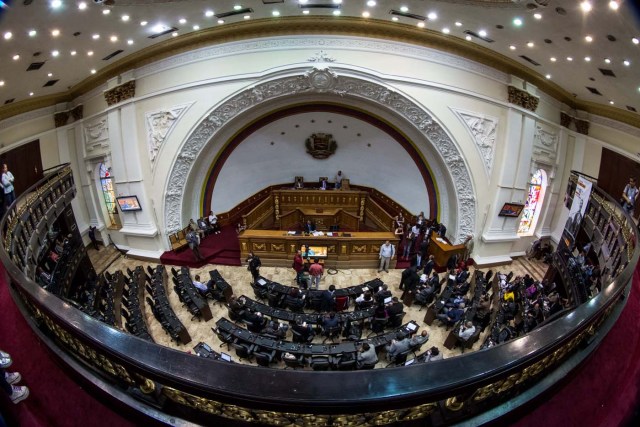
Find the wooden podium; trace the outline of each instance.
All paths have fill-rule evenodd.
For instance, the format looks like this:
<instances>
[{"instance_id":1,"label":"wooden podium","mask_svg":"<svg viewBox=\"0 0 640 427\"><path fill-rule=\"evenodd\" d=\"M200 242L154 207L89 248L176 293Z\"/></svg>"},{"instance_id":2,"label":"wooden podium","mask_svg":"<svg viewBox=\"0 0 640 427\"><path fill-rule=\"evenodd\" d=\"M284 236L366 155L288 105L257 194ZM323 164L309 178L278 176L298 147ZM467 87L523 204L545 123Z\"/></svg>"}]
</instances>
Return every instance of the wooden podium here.
<instances>
[{"instance_id":1,"label":"wooden podium","mask_svg":"<svg viewBox=\"0 0 640 427\"><path fill-rule=\"evenodd\" d=\"M454 245L444 242L438 241L439 237L432 235L428 250L428 255L434 255L436 266L446 268L448 260L454 255L464 256L465 251L466 249L464 244Z\"/></svg>"}]
</instances>

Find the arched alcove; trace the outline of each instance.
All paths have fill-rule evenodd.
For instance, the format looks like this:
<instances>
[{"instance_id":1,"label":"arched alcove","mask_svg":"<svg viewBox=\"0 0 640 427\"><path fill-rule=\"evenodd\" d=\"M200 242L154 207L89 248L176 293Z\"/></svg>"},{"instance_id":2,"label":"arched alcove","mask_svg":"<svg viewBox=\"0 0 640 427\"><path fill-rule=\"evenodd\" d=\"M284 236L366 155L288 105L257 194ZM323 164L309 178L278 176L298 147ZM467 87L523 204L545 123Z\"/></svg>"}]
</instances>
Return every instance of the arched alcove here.
<instances>
[{"instance_id":1,"label":"arched alcove","mask_svg":"<svg viewBox=\"0 0 640 427\"><path fill-rule=\"evenodd\" d=\"M337 74L337 70L317 66L293 71L294 75L273 77L243 90L215 106L195 128L183 143L168 175L164 203L165 231L169 233L181 228L184 218L201 212L204 203L190 203L184 199L185 189L203 188L203 195L199 201L205 200L207 190L203 176L215 176L216 164L223 165L225 149L237 138L239 132L251 128L250 123L278 110L313 99L317 103L332 103L345 106L367 106L372 116L382 118L377 124L388 122L390 131L406 135L406 141L411 141L424 158L426 152L430 157L428 161L422 160L425 169L429 166L434 187L435 202L432 206L438 206L441 220L447 222L456 242L474 231L476 218L475 198L470 174L460 150L445 130L424 106L418 104L406 96L376 81L371 77L348 75Z\"/></svg>"}]
</instances>

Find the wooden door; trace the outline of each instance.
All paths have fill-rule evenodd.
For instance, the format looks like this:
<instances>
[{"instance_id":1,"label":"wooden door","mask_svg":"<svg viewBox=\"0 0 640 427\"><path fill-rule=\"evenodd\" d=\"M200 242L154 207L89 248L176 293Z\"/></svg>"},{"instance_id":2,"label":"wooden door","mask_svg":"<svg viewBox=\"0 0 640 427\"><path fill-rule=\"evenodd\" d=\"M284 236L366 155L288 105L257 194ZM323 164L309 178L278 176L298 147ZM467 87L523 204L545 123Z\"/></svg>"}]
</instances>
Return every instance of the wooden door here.
<instances>
[{"instance_id":1,"label":"wooden door","mask_svg":"<svg viewBox=\"0 0 640 427\"><path fill-rule=\"evenodd\" d=\"M42 162L40 150L39 140L36 140L11 150L0 155L0 165L6 163L10 172L14 175L15 181L14 186L17 197L38 181L43 178L42 166Z\"/></svg>"},{"instance_id":2,"label":"wooden door","mask_svg":"<svg viewBox=\"0 0 640 427\"><path fill-rule=\"evenodd\" d=\"M640 163L626 157L613 151L603 148L598 178L598 186L616 200L620 199L625 186L629 181L629 177L634 177L637 184L640 183ZM640 216L640 204L636 202L635 217Z\"/></svg>"}]
</instances>

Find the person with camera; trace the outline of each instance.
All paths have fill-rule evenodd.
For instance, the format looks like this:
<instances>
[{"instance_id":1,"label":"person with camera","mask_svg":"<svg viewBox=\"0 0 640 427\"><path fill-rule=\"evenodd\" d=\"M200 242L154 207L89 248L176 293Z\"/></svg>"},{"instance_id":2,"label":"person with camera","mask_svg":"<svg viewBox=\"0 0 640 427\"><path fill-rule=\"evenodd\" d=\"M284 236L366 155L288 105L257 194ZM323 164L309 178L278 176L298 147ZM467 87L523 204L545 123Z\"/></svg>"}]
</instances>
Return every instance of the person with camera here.
<instances>
[{"instance_id":1,"label":"person with camera","mask_svg":"<svg viewBox=\"0 0 640 427\"><path fill-rule=\"evenodd\" d=\"M623 191L621 200L620 201L624 210L632 216L634 215L634 210L635 206L636 198L638 194L638 188L636 185L635 178L631 177L628 184L625 187Z\"/></svg>"}]
</instances>

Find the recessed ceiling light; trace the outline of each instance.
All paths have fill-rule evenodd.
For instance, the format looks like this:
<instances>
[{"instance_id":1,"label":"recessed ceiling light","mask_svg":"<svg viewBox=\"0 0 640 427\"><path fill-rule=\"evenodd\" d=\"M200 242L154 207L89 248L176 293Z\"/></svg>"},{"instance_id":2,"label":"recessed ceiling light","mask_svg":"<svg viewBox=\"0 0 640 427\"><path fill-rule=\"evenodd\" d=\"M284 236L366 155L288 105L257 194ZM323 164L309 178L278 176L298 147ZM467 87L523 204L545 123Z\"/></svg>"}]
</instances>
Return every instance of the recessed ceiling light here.
<instances>
[{"instance_id":1,"label":"recessed ceiling light","mask_svg":"<svg viewBox=\"0 0 640 427\"><path fill-rule=\"evenodd\" d=\"M573 58L569 56L569 57L566 58L568 62L569 61L573 61Z\"/></svg>"},{"instance_id":2,"label":"recessed ceiling light","mask_svg":"<svg viewBox=\"0 0 640 427\"><path fill-rule=\"evenodd\" d=\"M371 7L375 7L377 3L375 0L368 0L367 2L367 6Z\"/></svg>"},{"instance_id":3,"label":"recessed ceiling light","mask_svg":"<svg viewBox=\"0 0 640 427\"><path fill-rule=\"evenodd\" d=\"M246 20L250 19L252 17L249 15L245 15L242 17Z\"/></svg>"},{"instance_id":4,"label":"recessed ceiling light","mask_svg":"<svg viewBox=\"0 0 640 427\"><path fill-rule=\"evenodd\" d=\"M132 45L134 44L134 40L130 39L128 39L127 42L128 45Z\"/></svg>"},{"instance_id":5,"label":"recessed ceiling light","mask_svg":"<svg viewBox=\"0 0 640 427\"><path fill-rule=\"evenodd\" d=\"M585 41L588 42L592 42L593 40L592 36L588 35L585 37Z\"/></svg>"},{"instance_id":6,"label":"recessed ceiling light","mask_svg":"<svg viewBox=\"0 0 640 427\"><path fill-rule=\"evenodd\" d=\"M29 31L28 34L31 37L35 37L37 35L37 31L34 29L33 29Z\"/></svg>"},{"instance_id":7,"label":"recessed ceiling light","mask_svg":"<svg viewBox=\"0 0 640 427\"><path fill-rule=\"evenodd\" d=\"M630 61L628 60L624 60L623 63L625 66L629 66L630 65Z\"/></svg>"},{"instance_id":8,"label":"recessed ceiling light","mask_svg":"<svg viewBox=\"0 0 640 427\"><path fill-rule=\"evenodd\" d=\"M93 56L94 52L92 51L88 51L87 54L89 56Z\"/></svg>"},{"instance_id":9,"label":"recessed ceiling light","mask_svg":"<svg viewBox=\"0 0 640 427\"><path fill-rule=\"evenodd\" d=\"M370 17L370 13L368 11L364 11L363 13L362 11L362 16L366 18Z\"/></svg>"},{"instance_id":10,"label":"recessed ceiling light","mask_svg":"<svg viewBox=\"0 0 640 427\"><path fill-rule=\"evenodd\" d=\"M91 71L91 74L95 74L96 72L96 70L95 69L91 69L90 73Z\"/></svg>"},{"instance_id":11,"label":"recessed ceiling light","mask_svg":"<svg viewBox=\"0 0 640 427\"><path fill-rule=\"evenodd\" d=\"M409 11L409 8L406 6L401 6L400 9L401 12L405 12L405 13Z\"/></svg>"},{"instance_id":12,"label":"recessed ceiling light","mask_svg":"<svg viewBox=\"0 0 640 427\"><path fill-rule=\"evenodd\" d=\"M341 4L342 4L342 0L333 0L333 3L338 5Z\"/></svg>"},{"instance_id":13,"label":"recessed ceiling light","mask_svg":"<svg viewBox=\"0 0 640 427\"><path fill-rule=\"evenodd\" d=\"M609 2L609 8L613 10L618 10L619 6L619 3L616 1L613 0Z\"/></svg>"},{"instance_id":14,"label":"recessed ceiling light","mask_svg":"<svg viewBox=\"0 0 640 427\"><path fill-rule=\"evenodd\" d=\"M159 23L159 24L154 25L151 29L154 34L157 34L162 33L170 29L165 25Z\"/></svg>"},{"instance_id":15,"label":"recessed ceiling light","mask_svg":"<svg viewBox=\"0 0 640 427\"><path fill-rule=\"evenodd\" d=\"M103 9L102 11L103 15L107 15L110 14L110 9Z\"/></svg>"},{"instance_id":16,"label":"recessed ceiling light","mask_svg":"<svg viewBox=\"0 0 640 427\"><path fill-rule=\"evenodd\" d=\"M640 41L637 37L633 37L632 39L632 43L637 45L638 43L639 45Z\"/></svg>"},{"instance_id":17,"label":"recessed ceiling light","mask_svg":"<svg viewBox=\"0 0 640 427\"><path fill-rule=\"evenodd\" d=\"M129 15L122 15L121 18L122 21L125 22L129 21L130 18Z\"/></svg>"},{"instance_id":18,"label":"recessed ceiling light","mask_svg":"<svg viewBox=\"0 0 640 427\"><path fill-rule=\"evenodd\" d=\"M334 16L339 16L341 13L341 11L339 10L335 10L332 12Z\"/></svg>"},{"instance_id":19,"label":"recessed ceiling light","mask_svg":"<svg viewBox=\"0 0 640 427\"><path fill-rule=\"evenodd\" d=\"M516 26L521 26L523 23L522 19L520 18L514 18L513 23Z\"/></svg>"},{"instance_id":20,"label":"recessed ceiling light","mask_svg":"<svg viewBox=\"0 0 640 427\"><path fill-rule=\"evenodd\" d=\"M54 74L50 72L46 75L49 77L52 77L53 75Z\"/></svg>"},{"instance_id":21,"label":"recessed ceiling light","mask_svg":"<svg viewBox=\"0 0 640 427\"><path fill-rule=\"evenodd\" d=\"M4 39L6 40L10 40L12 37L12 33L10 32L5 32L4 35Z\"/></svg>"},{"instance_id":22,"label":"recessed ceiling light","mask_svg":"<svg viewBox=\"0 0 640 427\"><path fill-rule=\"evenodd\" d=\"M303 12L302 13L306 15L310 13L310 11L308 10L303 10Z\"/></svg>"},{"instance_id":23,"label":"recessed ceiling light","mask_svg":"<svg viewBox=\"0 0 640 427\"><path fill-rule=\"evenodd\" d=\"M587 62L590 62L591 61L591 57L587 56L583 59Z\"/></svg>"},{"instance_id":24,"label":"recessed ceiling light","mask_svg":"<svg viewBox=\"0 0 640 427\"><path fill-rule=\"evenodd\" d=\"M51 8L56 9L61 7L62 5L62 1L60 0L52 0L50 3Z\"/></svg>"},{"instance_id":25,"label":"recessed ceiling light","mask_svg":"<svg viewBox=\"0 0 640 427\"><path fill-rule=\"evenodd\" d=\"M182 24L184 24L188 21L184 18L180 18L182 19L179 19L179 23Z\"/></svg>"},{"instance_id":26,"label":"recessed ceiling light","mask_svg":"<svg viewBox=\"0 0 640 427\"><path fill-rule=\"evenodd\" d=\"M424 28L425 25L424 22L420 22L416 25L420 28Z\"/></svg>"},{"instance_id":27,"label":"recessed ceiling light","mask_svg":"<svg viewBox=\"0 0 640 427\"><path fill-rule=\"evenodd\" d=\"M469 35L468 35L464 38L468 41L472 41L472 37Z\"/></svg>"},{"instance_id":28,"label":"recessed ceiling light","mask_svg":"<svg viewBox=\"0 0 640 427\"><path fill-rule=\"evenodd\" d=\"M392 16L392 21L397 22L398 20L398 18L394 16L393 18Z\"/></svg>"},{"instance_id":29,"label":"recessed ceiling light","mask_svg":"<svg viewBox=\"0 0 640 427\"><path fill-rule=\"evenodd\" d=\"M6 83L2 80L0 80L0 86L4 86L5 84Z\"/></svg>"},{"instance_id":30,"label":"recessed ceiling light","mask_svg":"<svg viewBox=\"0 0 640 427\"><path fill-rule=\"evenodd\" d=\"M608 58L605 58L604 61L605 63L610 64L611 62L612 61Z\"/></svg>"},{"instance_id":31,"label":"recessed ceiling light","mask_svg":"<svg viewBox=\"0 0 640 427\"><path fill-rule=\"evenodd\" d=\"M547 78L545 79L551 79L551 75L549 74L548 73L545 77Z\"/></svg>"},{"instance_id":32,"label":"recessed ceiling light","mask_svg":"<svg viewBox=\"0 0 640 427\"><path fill-rule=\"evenodd\" d=\"M272 16L276 17L280 16L280 12L276 10L275 10L273 11L272 12Z\"/></svg>"},{"instance_id":33,"label":"recessed ceiling light","mask_svg":"<svg viewBox=\"0 0 640 427\"><path fill-rule=\"evenodd\" d=\"M55 57L59 56L59 51L57 50L53 50L51 53L52 56Z\"/></svg>"},{"instance_id":34,"label":"recessed ceiling light","mask_svg":"<svg viewBox=\"0 0 640 427\"><path fill-rule=\"evenodd\" d=\"M56 29L55 29L51 31L51 35L54 37L56 37L60 35L60 30Z\"/></svg>"},{"instance_id":35,"label":"recessed ceiling light","mask_svg":"<svg viewBox=\"0 0 640 427\"><path fill-rule=\"evenodd\" d=\"M93 34L92 37L94 40L98 40L100 37L100 35L98 34Z\"/></svg>"},{"instance_id":36,"label":"recessed ceiling light","mask_svg":"<svg viewBox=\"0 0 640 427\"><path fill-rule=\"evenodd\" d=\"M212 17L214 14L215 13L211 10L207 10L206 12L205 10L205 16L208 17Z\"/></svg>"},{"instance_id":37,"label":"recessed ceiling light","mask_svg":"<svg viewBox=\"0 0 640 427\"><path fill-rule=\"evenodd\" d=\"M87 4L84 2L80 2L78 5L78 9L81 10L85 10L87 8Z\"/></svg>"},{"instance_id":38,"label":"recessed ceiling light","mask_svg":"<svg viewBox=\"0 0 640 427\"><path fill-rule=\"evenodd\" d=\"M509 48L511 50L516 50L516 46L514 45L510 45Z\"/></svg>"},{"instance_id":39,"label":"recessed ceiling light","mask_svg":"<svg viewBox=\"0 0 640 427\"><path fill-rule=\"evenodd\" d=\"M193 25L193 27L192 27L194 31L196 31L200 29L200 26L198 25Z\"/></svg>"},{"instance_id":40,"label":"recessed ceiling light","mask_svg":"<svg viewBox=\"0 0 640 427\"><path fill-rule=\"evenodd\" d=\"M430 12L427 16L429 20L436 20L438 19L438 15L434 12Z\"/></svg>"},{"instance_id":41,"label":"recessed ceiling light","mask_svg":"<svg viewBox=\"0 0 640 427\"><path fill-rule=\"evenodd\" d=\"M557 61L556 57L551 57L550 60L552 62L556 62Z\"/></svg>"},{"instance_id":42,"label":"recessed ceiling light","mask_svg":"<svg viewBox=\"0 0 640 427\"><path fill-rule=\"evenodd\" d=\"M484 30L480 30L478 34L482 37L486 37L487 36L487 32Z\"/></svg>"},{"instance_id":43,"label":"recessed ceiling light","mask_svg":"<svg viewBox=\"0 0 640 427\"><path fill-rule=\"evenodd\" d=\"M179 35L178 32L172 32L172 37L177 37Z\"/></svg>"},{"instance_id":44,"label":"recessed ceiling light","mask_svg":"<svg viewBox=\"0 0 640 427\"><path fill-rule=\"evenodd\" d=\"M614 105L614 101L612 100L611 100L608 102L612 105Z\"/></svg>"},{"instance_id":45,"label":"recessed ceiling light","mask_svg":"<svg viewBox=\"0 0 640 427\"><path fill-rule=\"evenodd\" d=\"M16 54L12 57L14 61L15 59L16 61L20 59L20 55L19 54Z\"/></svg>"},{"instance_id":46,"label":"recessed ceiling light","mask_svg":"<svg viewBox=\"0 0 640 427\"><path fill-rule=\"evenodd\" d=\"M34 94L34 92L29 92L29 96L33 96Z\"/></svg>"},{"instance_id":47,"label":"recessed ceiling light","mask_svg":"<svg viewBox=\"0 0 640 427\"><path fill-rule=\"evenodd\" d=\"M455 24L455 26L460 27L462 26L462 23L458 21L456 21Z\"/></svg>"},{"instance_id":48,"label":"recessed ceiling light","mask_svg":"<svg viewBox=\"0 0 640 427\"><path fill-rule=\"evenodd\" d=\"M527 43L527 46L531 48L535 46L534 42L531 41Z\"/></svg>"},{"instance_id":49,"label":"recessed ceiling light","mask_svg":"<svg viewBox=\"0 0 640 427\"><path fill-rule=\"evenodd\" d=\"M240 5L234 5L233 9L237 11L238 10L242 9L242 6Z\"/></svg>"},{"instance_id":50,"label":"recessed ceiling light","mask_svg":"<svg viewBox=\"0 0 640 427\"><path fill-rule=\"evenodd\" d=\"M71 56L74 56L78 53L74 50L72 50L70 53Z\"/></svg>"},{"instance_id":51,"label":"recessed ceiling light","mask_svg":"<svg viewBox=\"0 0 640 427\"><path fill-rule=\"evenodd\" d=\"M146 26L148 23L148 21L141 21L140 24L142 26Z\"/></svg>"},{"instance_id":52,"label":"recessed ceiling light","mask_svg":"<svg viewBox=\"0 0 640 427\"><path fill-rule=\"evenodd\" d=\"M216 22L219 24L224 24L225 21L222 19L220 19Z\"/></svg>"},{"instance_id":53,"label":"recessed ceiling light","mask_svg":"<svg viewBox=\"0 0 640 427\"><path fill-rule=\"evenodd\" d=\"M306 4L308 1L309 0L298 0L299 4Z\"/></svg>"},{"instance_id":54,"label":"recessed ceiling light","mask_svg":"<svg viewBox=\"0 0 640 427\"><path fill-rule=\"evenodd\" d=\"M114 35L110 37L110 41L112 42L116 42L118 41L118 37Z\"/></svg>"},{"instance_id":55,"label":"recessed ceiling light","mask_svg":"<svg viewBox=\"0 0 640 427\"><path fill-rule=\"evenodd\" d=\"M536 13L533 15L536 20L541 20L542 18L542 14L538 13Z\"/></svg>"},{"instance_id":56,"label":"recessed ceiling light","mask_svg":"<svg viewBox=\"0 0 640 427\"><path fill-rule=\"evenodd\" d=\"M590 12L592 9L593 8L591 2L587 0L584 0L580 5L581 9L585 12Z\"/></svg>"},{"instance_id":57,"label":"recessed ceiling light","mask_svg":"<svg viewBox=\"0 0 640 427\"><path fill-rule=\"evenodd\" d=\"M450 33L450 29L447 27L446 27L442 29L442 31L444 34L448 34Z\"/></svg>"}]
</instances>

